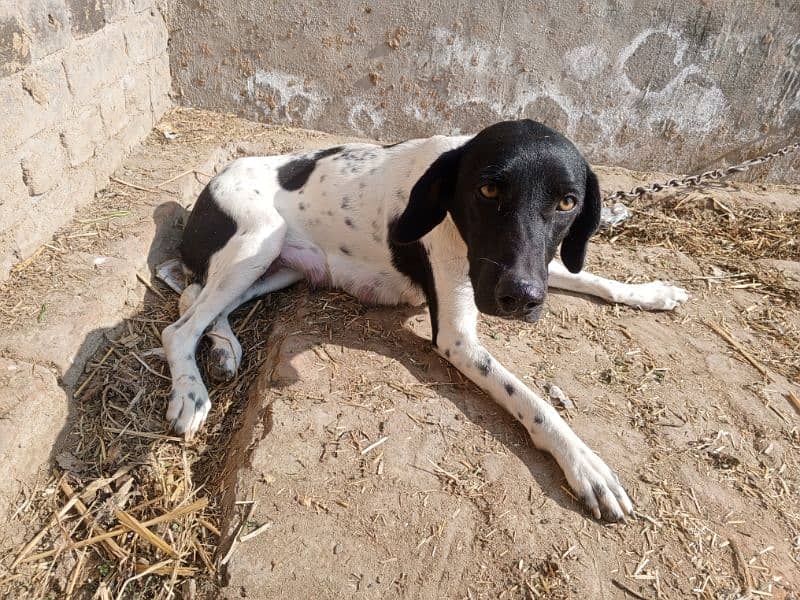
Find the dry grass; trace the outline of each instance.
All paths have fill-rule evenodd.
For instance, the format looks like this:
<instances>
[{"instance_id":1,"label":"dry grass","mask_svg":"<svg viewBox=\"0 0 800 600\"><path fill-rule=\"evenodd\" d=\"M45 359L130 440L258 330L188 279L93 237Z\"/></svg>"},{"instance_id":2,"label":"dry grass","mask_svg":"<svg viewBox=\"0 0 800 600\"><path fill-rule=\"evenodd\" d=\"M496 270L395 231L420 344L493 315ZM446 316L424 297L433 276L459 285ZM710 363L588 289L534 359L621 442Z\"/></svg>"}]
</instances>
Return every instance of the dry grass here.
<instances>
[{"instance_id":1,"label":"dry grass","mask_svg":"<svg viewBox=\"0 0 800 600\"><path fill-rule=\"evenodd\" d=\"M704 269L705 275L686 280L701 280L709 284L720 284L729 289L750 290L769 299L768 303L752 307L741 313L741 323L764 343L750 349L748 353L773 370L800 384L800 331L787 316L800 308L800 283L762 259L800 261L800 211L780 211L757 207L725 206L711 192L693 191L688 194L651 197L636 200L632 206L634 217L615 228L603 232L601 236L612 243L630 247L643 246L659 246L688 255Z\"/></svg>"},{"instance_id":2,"label":"dry grass","mask_svg":"<svg viewBox=\"0 0 800 600\"><path fill-rule=\"evenodd\" d=\"M238 425L244 391L264 360L263 335L272 321L261 300L239 312L235 330L246 352L239 376L234 381L210 388L211 399L219 410L215 410L202 436L189 443L166 432L162 414L169 392L168 370L160 357L160 329L177 318L175 298L165 303L153 297L136 317L126 320L126 332L90 360L76 394L75 410L66 448L57 457L58 467L50 484L32 493L20 507L20 514L29 528L42 530L16 553L16 558L0 579L12 596L45 597L54 592L70 597L90 597L103 587L111 597L170 597L175 586L186 578L214 579L218 570L215 561L220 526L219 498L225 450ZM165 287L159 288L164 296L172 293ZM201 363L206 351L200 350ZM105 530L114 534L104 538Z\"/></svg>"},{"instance_id":3,"label":"dry grass","mask_svg":"<svg viewBox=\"0 0 800 600\"><path fill-rule=\"evenodd\" d=\"M125 332L97 352L78 385L69 435L49 481L20 500L17 517L32 534L0 567L0 588L9 597L48 598L168 598L213 595L220 571L221 488L226 476L226 449L241 423L246 392L268 355L264 340L275 319L295 311L291 294L277 294L244 307L234 314L232 325L243 347L244 360L236 380L209 388L214 408L202 433L189 443L168 433L162 418L169 392L168 370L160 357L160 329L177 319L177 298L165 287L157 284L138 314L124 322ZM800 261L800 213L729 207L697 190L686 196L648 197L633 203L634 218L602 236L611 243L630 247L659 245L691 255L708 271L705 279L756 291L773 300L769 306L742 313L740 323L763 343L741 347L757 362L800 383L800 335L783 317L800 306L797 289L781 273L753 261L753 256ZM745 593L768 596L755 588L770 548L754 556L742 556L734 540L723 539L713 528L703 507L689 500L695 492L664 481L655 488L651 509L634 523L641 548L624 561L634 567L614 576L615 585L630 597L662 597L661 580L669 575L650 567L650 558L658 553L663 562L676 561L675 548L680 548L695 567L694 593L701 598L733 598ZM36 318L46 307L40 300L62 275L58 263L72 253L91 250L125 232L113 226L157 184L137 181L118 182L101 196L104 210L77 221L17 269L11 282L22 291L17 295L0 295L0 325L11 326ZM658 401L642 399L639 392L665 376L666 369L646 353L633 356L620 330L565 314L561 322L573 320L589 339L598 341L615 360L614 368L592 375L631 394L631 426L656 436L656 427L693 418L693 414L677 415ZM728 478L755 499L790 507L799 489L784 472L743 461L726 451L724 441L712 438L690 447L694 459ZM568 543L535 563L503 557L508 568L491 592L501 598L570 598L568 566L576 546ZM491 511L504 492L501 486L487 485L480 468L465 454L428 467L448 491L475 503L485 516L485 536L491 535L496 515ZM369 324L359 320L364 308L344 294L329 293L319 296L307 324L318 332L361 326L369 336ZM332 440L331 453L348 444L376 469L380 469L379 434ZM208 141L202 118L189 112L181 134ZM268 524L250 523L245 515L235 538L259 535ZM491 332L520 339L520 330L502 321ZM781 516L795 532L800 530L800 513L785 510ZM420 538L420 548L433 541L441 532L434 527ZM537 375L546 378L554 369L543 360ZM381 406L382 398L367 396L353 400ZM298 501L321 511L312 498L298 495ZM538 332L544 344L555 335L544 327ZM427 393L423 388L400 390L413 396ZM800 449L796 426L790 447ZM660 481L658 474L640 473L640 477ZM206 362L206 349L200 348L200 365Z\"/></svg>"}]
</instances>

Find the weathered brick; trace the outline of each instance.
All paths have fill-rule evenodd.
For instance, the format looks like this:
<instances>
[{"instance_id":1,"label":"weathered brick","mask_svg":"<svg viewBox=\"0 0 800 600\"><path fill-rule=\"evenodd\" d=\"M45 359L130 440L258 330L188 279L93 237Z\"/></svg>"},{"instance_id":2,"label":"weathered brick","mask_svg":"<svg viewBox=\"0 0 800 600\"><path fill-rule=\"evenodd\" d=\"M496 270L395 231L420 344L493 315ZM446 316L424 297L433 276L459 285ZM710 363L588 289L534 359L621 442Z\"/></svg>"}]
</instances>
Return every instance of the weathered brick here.
<instances>
[{"instance_id":1,"label":"weathered brick","mask_svg":"<svg viewBox=\"0 0 800 600\"><path fill-rule=\"evenodd\" d=\"M30 42L29 38L17 17L0 20L0 76L4 76L12 74L21 70L31 63Z\"/></svg>"},{"instance_id":2,"label":"weathered brick","mask_svg":"<svg viewBox=\"0 0 800 600\"><path fill-rule=\"evenodd\" d=\"M22 18L27 30L31 35L32 39L31 48L32 60L37 60L69 46L72 41L72 36L70 30L70 18L64 0L30 0L22 3Z\"/></svg>"},{"instance_id":3,"label":"weathered brick","mask_svg":"<svg viewBox=\"0 0 800 600\"><path fill-rule=\"evenodd\" d=\"M150 93L152 112L156 121L168 110L172 103L169 94L171 90L171 82L169 56L165 51L164 54L151 60L149 64L150 72Z\"/></svg>"},{"instance_id":4,"label":"weathered brick","mask_svg":"<svg viewBox=\"0 0 800 600\"><path fill-rule=\"evenodd\" d=\"M64 71L60 60L56 57L48 57L36 62L34 66L25 70L21 77L22 87L34 100L38 104L47 108L56 118L64 114L70 105L71 101Z\"/></svg>"},{"instance_id":5,"label":"weathered brick","mask_svg":"<svg viewBox=\"0 0 800 600\"><path fill-rule=\"evenodd\" d=\"M117 138L113 138L104 142L96 148L95 157L92 164L94 168L95 176L95 189L98 190L105 188L108 184L108 178L116 169L121 163L125 156L127 149L127 144Z\"/></svg>"},{"instance_id":6,"label":"weathered brick","mask_svg":"<svg viewBox=\"0 0 800 600\"><path fill-rule=\"evenodd\" d=\"M132 11L137 14L145 11L149 11L154 8L154 4L153 0L131 0L132 6Z\"/></svg>"},{"instance_id":7,"label":"weathered brick","mask_svg":"<svg viewBox=\"0 0 800 600\"><path fill-rule=\"evenodd\" d=\"M71 15L71 29L74 37L79 38L95 32L101 29L105 23L105 10L101 0L67 0L67 4Z\"/></svg>"},{"instance_id":8,"label":"weathered brick","mask_svg":"<svg viewBox=\"0 0 800 600\"><path fill-rule=\"evenodd\" d=\"M126 18L131 14L132 6L131 0L103 0L105 19L107 23L117 22Z\"/></svg>"},{"instance_id":9,"label":"weathered brick","mask_svg":"<svg viewBox=\"0 0 800 600\"><path fill-rule=\"evenodd\" d=\"M0 163L3 167L0 171L0 232L10 230L17 221L22 217L24 208L28 197L28 191L23 180L22 171L19 160L14 156L0 157Z\"/></svg>"},{"instance_id":10,"label":"weathered brick","mask_svg":"<svg viewBox=\"0 0 800 600\"><path fill-rule=\"evenodd\" d=\"M167 47L167 30L163 19L158 12L153 14L144 13L135 19L130 19L125 26L125 38L129 57L137 64L142 64L163 53Z\"/></svg>"},{"instance_id":11,"label":"weathered brick","mask_svg":"<svg viewBox=\"0 0 800 600\"><path fill-rule=\"evenodd\" d=\"M139 143L146 138L154 124L152 114L149 111L129 116L129 122L118 136L119 139L123 141L128 149Z\"/></svg>"},{"instance_id":12,"label":"weathered brick","mask_svg":"<svg viewBox=\"0 0 800 600\"><path fill-rule=\"evenodd\" d=\"M66 150L71 166L81 165L94 155L96 146L104 139L104 132L99 110L93 107L83 111L66 125L61 133L61 142Z\"/></svg>"},{"instance_id":13,"label":"weathered brick","mask_svg":"<svg viewBox=\"0 0 800 600\"><path fill-rule=\"evenodd\" d=\"M0 150L9 150L18 146L37 133L62 117L69 99L63 77L56 61L47 59L39 65L0 80Z\"/></svg>"},{"instance_id":14,"label":"weathered brick","mask_svg":"<svg viewBox=\"0 0 800 600\"><path fill-rule=\"evenodd\" d=\"M86 38L67 51L64 56L63 63L70 89L76 101L80 104L85 104L94 99L100 88L121 78L125 72L128 62L123 33L117 26L110 25L102 31Z\"/></svg>"},{"instance_id":15,"label":"weathered brick","mask_svg":"<svg viewBox=\"0 0 800 600\"><path fill-rule=\"evenodd\" d=\"M132 67L122 80L126 103L126 109L129 114L132 113L151 112L151 108L150 87L149 74L146 69Z\"/></svg>"},{"instance_id":16,"label":"weathered brick","mask_svg":"<svg viewBox=\"0 0 800 600\"><path fill-rule=\"evenodd\" d=\"M59 138L54 132L44 132L29 140L23 145L19 153L23 179L30 195L40 195L55 187L63 180L66 163L63 150L59 142Z\"/></svg>"},{"instance_id":17,"label":"weathered brick","mask_svg":"<svg viewBox=\"0 0 800 600\"><path fill-rule=\"evenodd\" d=\"M21 260L30 256L41 244L50 239L54 231L68 222L74 214L76 208L93 198L94 190L94 173L88 169L72 169L59 186L44 194L28 198L29 202L21 220L16 223L12 231L12 247Z\"/></svg>"},{"instance_id":18,"label":"weathered brick","mask_svg":"<svg viewBox=\"0 0 800 600\"><path fill-rule=\"evenodd\" d=\"M101 116L107 136L113 136L127 123L128 117L126 109L125 93L121 82L118 82L100 92L99 101Z\"/></svg>"}]
</instances>

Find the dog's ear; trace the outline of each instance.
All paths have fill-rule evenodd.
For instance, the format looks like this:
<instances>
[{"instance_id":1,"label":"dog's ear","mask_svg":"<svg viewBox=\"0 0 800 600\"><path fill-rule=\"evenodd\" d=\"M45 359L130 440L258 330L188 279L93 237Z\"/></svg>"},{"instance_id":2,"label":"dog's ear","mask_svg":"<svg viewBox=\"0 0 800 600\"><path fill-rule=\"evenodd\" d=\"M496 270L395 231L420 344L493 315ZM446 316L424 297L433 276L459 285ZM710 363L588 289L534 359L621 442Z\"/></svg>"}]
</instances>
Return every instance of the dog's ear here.
<instances>
[{"instance_id":1,"label":"dog's ear","mask_svg":"<svg viewBox=\"0 0 800 600\"><path fill-rule=\"evenodd\" d=\"M592 170L587 165L587 171L584 202L581 211L571 226L561 246L560 254L563 262L567 269L573 273L578 273L583 267L587 246L590 238L597 228L600 222L601 208L601 199L598 179Z\"/></svg>"},{"instance_id":2,"label":"dog's ear","mask_svg":"<svg viewBox=\"0 0 800 600\"><path fill-rule=\"evenodd\" d=\"M437 158L415 184L411 190L408 203L404 211L391 227L390 235L391 241L397 244L407 244L416 242L438 225L445 217L454 195L459 163L462 151L458 148L444 153Z\"/></svg>"}]
</instances>

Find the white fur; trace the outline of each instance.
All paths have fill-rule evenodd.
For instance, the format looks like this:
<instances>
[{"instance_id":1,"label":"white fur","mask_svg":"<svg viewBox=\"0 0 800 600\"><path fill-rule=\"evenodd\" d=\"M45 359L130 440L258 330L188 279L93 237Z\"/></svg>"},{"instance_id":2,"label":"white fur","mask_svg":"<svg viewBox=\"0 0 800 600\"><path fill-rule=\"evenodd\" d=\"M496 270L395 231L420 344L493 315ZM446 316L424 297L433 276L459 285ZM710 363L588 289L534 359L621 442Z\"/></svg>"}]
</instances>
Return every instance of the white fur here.
<instances>
[{"instance_id":1,"label":"white fur","mask_svg":"<svg viewBox=\"0 0 800 600\"><path fill-rule=\"evenodd\" d=\"M237 223L237 232L211 260L205 287L201 291L192 286L184 293L182 304L188 307L178 321L164 330L163 341L173 380L173 394L166 414L176 430L190 436L203 424L211 405L193 356L198 340L208 326L218 363L216 374L222 378L234 377L242 352L228 323L228 313L251 298L286 287L303 278L315 284L343 289L368 302L384 304L420 303L425 299L420 289L394 267L386 236L387 224L403 212L414 184L439 155L464 143L469 137L435 137L405 142L389 149L363 143L345 145L346 153L319 159L309 178L299 190L287 191L278 184L278 168L301 155L243 158L233 162L211 181L210 188L219 207ZM523 424L536 447L550 452L564 471L569 485L596 515L618 520L633 510L631 502L611 469L581 441L554 409L488 354L476 336L477 313L468 268L466 246L449 216L422 240L431 262L439 308L437 351ZM670 310L688 298L684 290L660 283L626 284L584 273L572 274L556 261L549 268L551 286L653 310ZM273 273L266 269L279 258L283 268Z\"/></svg>"}]
</instances>

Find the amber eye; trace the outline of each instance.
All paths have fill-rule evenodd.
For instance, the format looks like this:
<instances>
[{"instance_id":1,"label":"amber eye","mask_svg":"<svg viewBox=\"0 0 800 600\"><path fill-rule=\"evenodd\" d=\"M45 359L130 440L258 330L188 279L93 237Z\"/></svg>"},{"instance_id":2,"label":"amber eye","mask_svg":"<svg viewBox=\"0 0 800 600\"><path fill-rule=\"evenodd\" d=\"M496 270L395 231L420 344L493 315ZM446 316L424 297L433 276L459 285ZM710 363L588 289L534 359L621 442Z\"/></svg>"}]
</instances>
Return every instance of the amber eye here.
<instances>
[{"instance_id":1,"label":"amber eye","mask_svg":"<svg viewBox=\"0 0 800 600\"><path fill-rule=\"evenodd\" d=\"M557 207L558 211L565 212L571 211L575 207L576 203L576 199L573 195L568 195L561 199Z\"/></svg>"},{"instance_id":2,"label":"amber eye","mask_svg":"<svg viewBox=\"0 0 800 600\"><path fill-rule=\"evenodd\" d=\"M489 199L493 199L497 198L499 194L499 190L497 185L493 184L486 184L481 187L479 191L481 195L485 198Z\"/></svg>"}]
</instances>

